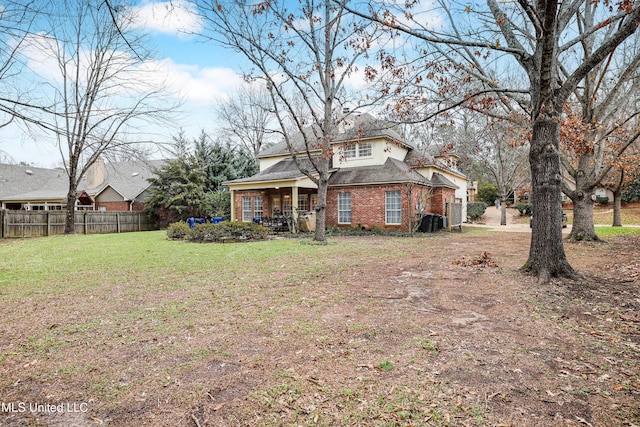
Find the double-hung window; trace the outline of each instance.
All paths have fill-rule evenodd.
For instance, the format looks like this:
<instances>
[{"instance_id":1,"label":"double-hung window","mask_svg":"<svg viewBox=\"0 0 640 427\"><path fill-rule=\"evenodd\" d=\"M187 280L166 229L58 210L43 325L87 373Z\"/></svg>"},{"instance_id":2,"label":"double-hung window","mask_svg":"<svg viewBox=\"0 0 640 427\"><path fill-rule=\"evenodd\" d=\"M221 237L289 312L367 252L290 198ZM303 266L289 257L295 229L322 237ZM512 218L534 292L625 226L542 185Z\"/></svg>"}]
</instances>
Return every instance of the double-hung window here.
<instances>
[{"instance_id":1,"label":"double-hung window","mask_svg":"<svg viewBox=\"0 0 640 427\"><path fill-rule=\"evenodd\" d=\"M254 196L253 200L254 204L253 218L262 218L263 214L263 204L262 206L263 201L263 197L261 196Z\"/></svg>"},{"instance_id":2,"label":"double-hung window","mask_svg":"<svg viewBox=\"0 0 640 427\"><path fill-rule=\"evenodd\" d=\"M386 224L401 224L401 191L389 191L385 193L385 200Z\"/></svg>"},{"instance_id":3,"label":"double-hung window","mask_svg":"<svg viewBox=\"0 0 640 427\"><path fill-rule=\"evenodd\" d=\"M338 224L350 224L352 216L351 199L351 193L338 193Z\"/></svg>"},{"instance_id":4,"label":"double-hung window","mask_svg":"<svg viewBox=\"0 0 640 427\"><path fill-rule=\"evenodd\" d=\"M242 221L245 222L251 222L252 220L251 198L250 196L242 196Z\"/></svg>"},{"instance_id":5,"label":"double-hung window","mask_svg":"<svg viewBox=\"0 0 640 427\"><path fill-rule=\"evenodd\" d=\"M346 159L351 159L356 158L357 151L356 150L356 145L358 144L350 144L345 146L343 152L345 160Z\"/></svg>"},{"instance_id":6,"label":"double-hung window","mask_svg":"<svg viewBox=\"0 0 640 427\"><path fill-rule=\"evenodd\" d=\"M299 194L298 199L298 209L301 211L305 211L309 210L308 203L308 195L306 194Z\"/></svg>"},{"instance_id":7,"label":"double-hung window","mask_svg":"<svg viewBox=\"0 0 640 427\"><path fill-rule=\"evenodd\" d=\"M369 140L369 142L362 142L358 143L358 157L368 157L372 156L372 144Z\"/></svg>"}]
</instances>

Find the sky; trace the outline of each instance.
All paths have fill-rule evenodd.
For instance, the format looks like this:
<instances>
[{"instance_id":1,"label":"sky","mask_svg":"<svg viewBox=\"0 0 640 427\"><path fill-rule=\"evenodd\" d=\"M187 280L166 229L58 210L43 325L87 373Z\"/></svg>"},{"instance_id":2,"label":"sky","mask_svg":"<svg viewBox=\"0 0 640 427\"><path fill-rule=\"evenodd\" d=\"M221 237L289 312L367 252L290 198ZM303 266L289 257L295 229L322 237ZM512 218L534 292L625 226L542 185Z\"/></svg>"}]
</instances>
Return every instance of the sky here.
<instances>
[{"instance_id":1,"label":"sky","mask_svg":"<svg viewBox=\"0 0 640 427\"><path fill-rule=\"evenodd\" d=\"M168 144L182 129L188 139L196 139L202 130L215 139L219 134L218 125L215 115L215 108L221 102L228 99L244 82L239 73L242 69L247 69L246 61L241 54L222 47L197 35L202 34L206 24L198 19L189 0L127 0L134 17L133 23L136 29L146 34L156 58L147 65L159 71L154 74L167 82L167 89L175 95L174 100L181 99L180 113L162 126L155 127L149 131L146 139ZM0 161L21 162L38 167L58 167L62 165L62 158L52 134L25 128L16 124L0 128ZM29 58L28 68L45 76L57 68L54 57L44 58L41 50L24 56ZM348 77L348 83L356 91L367 91L363 68ZM439 26L439 20L435 13L425 13L430 26ZM44 35L38 42L41 46L49 42ZM430 0L422 2L428 5Z\"/></svg>"},{"instance_id":2,"label":"sky","mask_svg":"<svg viewBox=\"0 0 640 427\"><path fill-rule=\"evenodd\" d=\"M216 104L230 96L243 82L237 72L243 59L239 55L212 42L205 42L197 36L187 33L197 33L202 29L204 24L196 19L189 11L190 5L186 0L130 0L130 5L136 16L134 23L140 30L146 32L155 57L153 66L166 74L168 90L183 102L178 115L168 123L164 129L154 129L154 140L160 139L167 143L182 128L190 139L197 137L203 128L209 134L215 133L216 123L214 112ZM23 126L11 125L0 129L0 148L11 162L22 162L39 167L55 167L61 165L61 155L56 146L53 138L38 131L28 130ZM45 68L49 65L41 59L40 64L34 63L35 67L41 66Z\"/></svg>"}]
</instances>

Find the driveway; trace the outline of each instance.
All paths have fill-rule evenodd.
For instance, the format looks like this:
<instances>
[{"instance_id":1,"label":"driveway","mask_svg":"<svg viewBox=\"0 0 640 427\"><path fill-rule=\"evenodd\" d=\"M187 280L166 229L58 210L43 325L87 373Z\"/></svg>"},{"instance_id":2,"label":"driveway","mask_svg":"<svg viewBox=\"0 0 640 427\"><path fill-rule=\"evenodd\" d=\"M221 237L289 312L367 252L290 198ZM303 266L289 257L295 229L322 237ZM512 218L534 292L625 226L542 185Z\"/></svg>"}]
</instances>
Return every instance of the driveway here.
<instances>
[{"instance_id":1,"label":"driveway","mask_svg":"<svg viewBox=\"0 0 640 427\"><path fill-rule=\"evenodd\" d=\"M500 209L496 209L495 206L488 206L484 214L476 223L465 223L465 226L487 228L498 231L530 233L532 231L527 220L525 223L516 223L515 218L520 214L514 209L510 208L506 209L506 225L500 225ZM571 229L571 224L568 227L563 229L563 234L568 234Z\"/></svg>"}]
</instances>

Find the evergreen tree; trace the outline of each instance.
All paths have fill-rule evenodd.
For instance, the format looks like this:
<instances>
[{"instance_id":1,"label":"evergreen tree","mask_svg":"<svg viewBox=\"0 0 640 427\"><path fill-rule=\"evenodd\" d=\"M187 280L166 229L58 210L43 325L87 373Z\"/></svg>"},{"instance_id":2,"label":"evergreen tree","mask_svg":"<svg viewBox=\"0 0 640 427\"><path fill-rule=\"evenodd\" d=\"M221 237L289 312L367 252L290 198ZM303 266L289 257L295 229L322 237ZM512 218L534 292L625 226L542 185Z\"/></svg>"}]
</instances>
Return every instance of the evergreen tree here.
<instances>
[{"instance_id":1,"label":"evergreen tree","mask_svg":"<svg viewBox=\"0 0 640 427\"><path fill-rule=\"evenodd\" d=\"M205 195L205 173L199 161L192 154L168 161L161 168L155 171L155 176L149 179L151 185L148 190L149 194L145 202L146 208L154 213L163 227L171 223L191 217L203 217L208 215L210 210Z\"/></svg>"},{"instance_id":2,"label":"evergreen tree","mask_svg":"<svg viewBox=\"0 0 640 427\"><path fill-rule=\"evenodd\" d=\"M212 140L204 131L190 145L181 129L179 134L173 138L175 159L167 161L163 167L156 171L156 176L150 180L149 196L145 202L146 208L155 214L161 226L191 217L208 217L215 216L230 220L230 193L222 184L223 182L253 175L257 170L257 161L247 150ZM192 145L193 153L189 150Z\"/></svg>"},{"instance_id":3,"label":"evergreen tree","mask_svg":"<svg viewBox=\"0 0 640 427\"><path fill-rule=\"evenodd\" d=\"M212 141L204 131L194 143L195 147L195 155L203 165L206 177L206 191L213 192L220 190L223 182L250 176L254 174L257 170L257 163L254 157L244 147L234 147L229 143L224 144L218 140Z\"/></svg>"}]
</instances>

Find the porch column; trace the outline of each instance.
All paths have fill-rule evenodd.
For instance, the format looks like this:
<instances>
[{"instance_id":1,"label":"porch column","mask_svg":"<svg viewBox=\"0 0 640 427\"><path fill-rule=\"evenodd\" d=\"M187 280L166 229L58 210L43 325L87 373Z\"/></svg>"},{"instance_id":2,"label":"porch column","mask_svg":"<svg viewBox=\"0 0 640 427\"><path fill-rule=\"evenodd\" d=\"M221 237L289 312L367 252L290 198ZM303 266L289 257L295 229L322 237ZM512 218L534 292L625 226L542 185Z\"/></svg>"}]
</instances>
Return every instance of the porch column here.
<instances>
[{"instance_id":1,"label":"porch column","mask_svg":"<svg viewBox=\"0 0 640 427\"><path fill-rule=\"evenodd\" d=\"M230 196L231 210L231 214L230 212L231 218L229 219L233 222L234 221L236 221L236 214L235 195L235 190L231 189L230 190Z\"/></svg>"},{"instance_id":2,"label":"porch column","mask_svg":"<svg viewBox=\"0 0 640 427\"><path fill-rule=\"evenodd\" d=\"M298 196L299 196L298 191L298 186L294 185L291 190L292 194L292 216L293 232L297 232L297 228L298 214L297 209L299 205Z\"/></svg>"}]
</instances>

